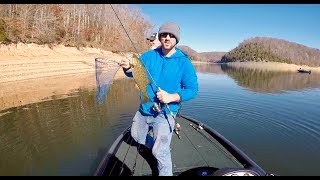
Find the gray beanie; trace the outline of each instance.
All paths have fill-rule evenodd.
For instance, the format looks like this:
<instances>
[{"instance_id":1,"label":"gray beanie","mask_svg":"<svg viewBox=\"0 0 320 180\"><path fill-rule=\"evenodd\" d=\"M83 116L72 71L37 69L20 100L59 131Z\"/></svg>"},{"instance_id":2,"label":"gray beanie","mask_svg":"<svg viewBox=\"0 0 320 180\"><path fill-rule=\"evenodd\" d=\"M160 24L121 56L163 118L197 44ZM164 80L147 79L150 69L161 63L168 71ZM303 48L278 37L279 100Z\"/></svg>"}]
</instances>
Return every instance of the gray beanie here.
<instances>
[{"instance_id":1,"label":"gray beanie","mask_svg":"<svg viewBox=\"0 0 320 180\"><path fill-rule=\"evenodd\" d=\"M163 33L170 33L174 35L178 44L179 40L180 40L180 28L177 24L170 22L166 22L168 23L165 23L159 28L158 37L160 40L160 34Z\"/></svg>"}]
</instances>

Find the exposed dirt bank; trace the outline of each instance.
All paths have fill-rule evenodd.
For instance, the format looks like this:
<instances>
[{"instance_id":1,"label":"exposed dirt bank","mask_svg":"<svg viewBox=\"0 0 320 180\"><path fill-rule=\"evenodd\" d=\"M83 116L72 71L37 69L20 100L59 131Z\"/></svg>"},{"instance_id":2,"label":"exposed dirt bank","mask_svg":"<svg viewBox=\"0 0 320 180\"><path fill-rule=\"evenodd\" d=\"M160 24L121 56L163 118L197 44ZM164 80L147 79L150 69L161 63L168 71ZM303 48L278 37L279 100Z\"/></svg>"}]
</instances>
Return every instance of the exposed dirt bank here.
<instances>
[{"instance_id":1,"label":"exposed dirt bank","mask_svg":"<svg viewBox=\"0 0 320 180\"><path fill-rule=\"evenodd\" d=\"M73 47L58 46L51 48L44 46L33 44L19 44L15 45L0 45L0 111L8 108L37 102L45 100L54 95L59 95L63 96L73 91L75 91L81 88L96 88L95 71L95 58L99 57L103 57L116 60L118 61L121 57L121 55L99 49L89 48L84 48L79 50ZM122 73L118 73L115 78L124 77Z\"/></svg>"},{"instance_id":2,"label":"exposed dirt bank","mask_svg":"<svg viewBox=\"0 0 320 180\"><path fill-rule=\"evenodd\" d=\"M0 83L31 79L37 78L57 76L74 74L85 73L94 73L94 61L96 57L104 57L116 60L120 59L121 55L100 49L90 48L83 48L79 50L73 47L56 46L50 49L47 45L25 44L20 44L14 45L0 45Z\"/></svg>"}]
</instances>

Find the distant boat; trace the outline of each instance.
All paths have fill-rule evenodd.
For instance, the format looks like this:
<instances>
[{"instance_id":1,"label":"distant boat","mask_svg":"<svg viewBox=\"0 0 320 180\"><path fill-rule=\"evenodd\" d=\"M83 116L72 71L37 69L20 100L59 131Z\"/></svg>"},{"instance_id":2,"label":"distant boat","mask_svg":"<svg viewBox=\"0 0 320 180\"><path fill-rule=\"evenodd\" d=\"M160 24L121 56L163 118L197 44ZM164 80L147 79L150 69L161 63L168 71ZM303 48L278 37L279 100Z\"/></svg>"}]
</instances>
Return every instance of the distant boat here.
<instances>
[{"instance_id":1,"label":"distant boat","mask_svg":"<svg viewBox=\"0 0 320 180\"><path fill-rule=\"evenodd\" d=\"M299 71L297 72L302 73L307 73L311 74L311 70L309 70L301 69L301 68L297 70Z\"/></svg>"}]
</instances>

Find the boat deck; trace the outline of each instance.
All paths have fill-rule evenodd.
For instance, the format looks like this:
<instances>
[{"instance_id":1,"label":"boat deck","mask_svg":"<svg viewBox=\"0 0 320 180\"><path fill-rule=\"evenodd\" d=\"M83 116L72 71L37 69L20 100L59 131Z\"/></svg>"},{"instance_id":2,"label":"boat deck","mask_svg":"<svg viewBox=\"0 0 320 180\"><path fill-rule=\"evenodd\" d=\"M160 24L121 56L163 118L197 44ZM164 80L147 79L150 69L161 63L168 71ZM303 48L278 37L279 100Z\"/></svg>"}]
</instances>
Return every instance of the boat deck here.
<instances>
[{"instance_id":1,"label":"boat deck","mask_svg":"<svg viewBox=\"0 0 320 180\"><path fill-rule=\"evenodd\" d=\"M226 167L231 168L243 168L243 165L232 155L211 135L203 129L198 129L198 125L182 117L178 117L177 121L181 126L181 132L180 130L181 139L178 138L176 134L173 134L171 145L172 158L173 164L173 171L174 175L189 175L199 175L197 169L201 168L202 169L201 173L206 173L211 174L217 169ZM136 143L130 136L130 128L117 140L121 142L117 146L110 149L114 149L115 156L105 157L107 158L111 158L112 163L108 163L103 175L110 176L128 175L139 176L146 176L157 175L156 161L150 150L143 146Z\"/></svg>"}]
</instances>

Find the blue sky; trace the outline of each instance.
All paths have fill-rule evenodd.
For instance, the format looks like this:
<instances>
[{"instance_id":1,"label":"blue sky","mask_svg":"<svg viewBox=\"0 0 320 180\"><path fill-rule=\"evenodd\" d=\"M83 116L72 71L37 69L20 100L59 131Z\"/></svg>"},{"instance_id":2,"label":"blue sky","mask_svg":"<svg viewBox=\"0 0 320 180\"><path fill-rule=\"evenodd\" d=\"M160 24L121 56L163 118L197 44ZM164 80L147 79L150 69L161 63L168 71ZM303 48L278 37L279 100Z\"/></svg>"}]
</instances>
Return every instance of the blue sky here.
<instances>
[{"instance_id":1,"label":"blue sky","mask_svg":"<svg viewBox=\"0 0 320 180\"><path fill-rule=\"evenodd\" d=\"M155 31L159 28L162 23L169 21L179 23L181 30L181 39L178 45L187 45L198 52L221 51L230 51L246 39L259 36L283 39L291 42L295 42L310 47L320 49L320 4L231 4L233 5L225 4L135 4L134 6L139 7L143 13L149 18L147 19L155 24Z\"/></svg>"}]
</instances>

